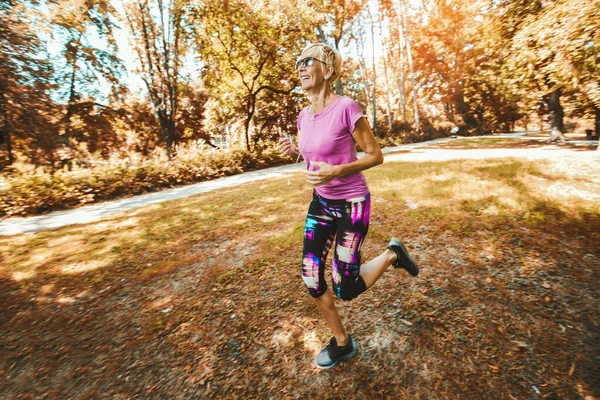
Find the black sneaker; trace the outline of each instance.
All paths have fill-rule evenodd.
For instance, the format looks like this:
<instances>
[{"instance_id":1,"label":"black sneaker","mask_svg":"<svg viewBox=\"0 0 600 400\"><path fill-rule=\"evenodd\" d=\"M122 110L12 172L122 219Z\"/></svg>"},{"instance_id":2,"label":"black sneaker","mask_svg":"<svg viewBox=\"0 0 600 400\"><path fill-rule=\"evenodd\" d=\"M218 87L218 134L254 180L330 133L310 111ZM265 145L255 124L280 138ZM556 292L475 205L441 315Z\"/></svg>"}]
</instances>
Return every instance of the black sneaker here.
<instances>
[{"instance_id":1,"label":"black sneaker","mask_svg":"<svg viewBox=\"0 0 600 400\"><path fill-rule=\"evenodd\" d=\"M325 369L331 368L341 361L354 357L357 353L357 344L353 337L349 334L349 343L343 347L338 346L335 336L332 338L329 343L319 354L315 359L315 363L318 368Z\"/></svg>"},{"instance_id":2,"label":"black sneaker","mask_svg":"<svg viewBox=\"0 0 600 400\"><path fill-rule=\"evenodd\" d=\"M415 276L419 275L419 269L416 263L400 240L396 238L392 238L387 248L395 252L397 256L397 260L393 264L395 268L402 268L408 271L410 275Z\"/></svg>"}]
</instances>

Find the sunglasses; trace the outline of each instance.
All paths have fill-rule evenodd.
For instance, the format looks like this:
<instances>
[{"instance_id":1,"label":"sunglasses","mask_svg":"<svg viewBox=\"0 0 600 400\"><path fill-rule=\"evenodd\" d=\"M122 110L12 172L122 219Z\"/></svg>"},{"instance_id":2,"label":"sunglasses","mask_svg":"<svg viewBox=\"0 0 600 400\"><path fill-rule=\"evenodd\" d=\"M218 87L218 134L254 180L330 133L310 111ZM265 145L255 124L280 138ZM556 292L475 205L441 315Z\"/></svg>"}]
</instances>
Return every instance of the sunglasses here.
<instances>
[{"instance_id":1,"label":"sunglasses","mask_svg":"<svg viewBox=\"0 0 600 400\"><path fill-rule=\"evenodd\" d=\"M306 58L298 59L295 64L295 69L297 70L300 66L309 67L307 66L312 66L314 65L314 61L317 61L326 65L329 65L325 62L320 60L313 57L304 57Z\"/></svg>"}]
</instances>

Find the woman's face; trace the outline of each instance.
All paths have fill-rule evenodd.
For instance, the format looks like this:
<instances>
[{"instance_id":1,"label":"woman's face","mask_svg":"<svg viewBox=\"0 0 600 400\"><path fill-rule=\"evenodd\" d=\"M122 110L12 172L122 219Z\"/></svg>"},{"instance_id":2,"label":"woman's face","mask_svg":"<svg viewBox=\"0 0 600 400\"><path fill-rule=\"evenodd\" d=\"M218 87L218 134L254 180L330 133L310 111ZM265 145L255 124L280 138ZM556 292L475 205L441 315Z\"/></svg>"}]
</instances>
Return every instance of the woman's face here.
<instances>
[{"instance_id":1,"label":"woman's face","mask_svg":"<svg viewBox=\"0 0 600 400\"><path fill-rule=\"evenodd\" d=\"M327 84L325 78L325 65L318 61L313 61L313 65L309 66L300 65L297 70L301 83L302 89L308 92L315 92L320 90L323 86ZM320 61L319 53L317 49L313 47L308 49L300 55L300 59L303 59L307 57L312 57Z\"/></svg>"}]
</instances>

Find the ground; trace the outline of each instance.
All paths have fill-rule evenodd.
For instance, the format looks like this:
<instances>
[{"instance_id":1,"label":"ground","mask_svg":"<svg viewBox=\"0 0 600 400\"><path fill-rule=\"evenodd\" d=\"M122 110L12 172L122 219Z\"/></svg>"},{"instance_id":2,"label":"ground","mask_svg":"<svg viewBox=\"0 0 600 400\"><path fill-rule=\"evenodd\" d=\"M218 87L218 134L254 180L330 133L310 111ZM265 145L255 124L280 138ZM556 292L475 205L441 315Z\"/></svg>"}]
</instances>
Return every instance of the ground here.
<instances>
[{"instance_id":1,"label":"ground","mask_svg":"<svg viewBox=\"0 0 600 400\"><path fill-rule=\"evenodd\" d=\"M318 370L311 361L330 336L302 285L298 267L304 214L310 194L298 172L288 187L286 177L223 190L116 215L98 222L53 231L7 237L0 239L0 399L155 399L229 398L284 399L308 398L363 399L592 399L600 397L600 285L600 160L587 150L508 140L484 144L489 148L548 150L548 158L500 158L452 159L446 153L474 149L470 141L422 151L414 156L445 151L442 162L429 159L393 160L367 173L374 199L370 232L363 250L367 259L383 250L390 236L400 236L422 268L420 276L412 279L404 270L388 270L374 288L352 302L337 302L347 328L359 340L359 356L328 371Z\"/></svg>"}]
</instances>

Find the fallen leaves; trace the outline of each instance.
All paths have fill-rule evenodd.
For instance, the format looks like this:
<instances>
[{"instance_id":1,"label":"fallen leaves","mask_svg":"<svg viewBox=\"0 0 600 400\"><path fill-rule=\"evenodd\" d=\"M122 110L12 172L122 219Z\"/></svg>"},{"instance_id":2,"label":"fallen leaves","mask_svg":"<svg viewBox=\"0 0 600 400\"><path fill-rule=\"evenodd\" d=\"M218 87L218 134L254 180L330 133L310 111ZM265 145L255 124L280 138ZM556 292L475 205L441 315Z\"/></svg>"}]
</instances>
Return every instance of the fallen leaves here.
<instances>
[{"instance_id":1,"label":"fallen leaves","mask_svg":"<svg viewBox=\"0 0 600 400\"><path fill-rule=\"evenodd\" d=\"M404 271L388 270L374 287L353 302L336 302L348 330L359 338L360 356L329 371L317 371L311 360L329 340L330 333L303 287L297 263L301 248L301 228L288 229L287 224L263 217L272 213L289 213L291 199L268 188L268 196L282 201L279 209L263 209L258 193L248 206L258 217L243 216L248 225L240 228L235 215L213 215L205 203L226 204L216 196L202 196L184 207L190 213L195 208L221 223L199 225L188 231L188 218L179 225L152 225L161 213L135 215L143 224L152 226L145 233L152 241L136 245L121 243L115 254L130 264L105 271L91 270L55 278L50 267L31 280L0 279L0 302L7 312L0 315L3 328L0 390L11 398L29 392L31 398L42 398L53 389L56 397L75 397L86 390L113 398L267 398L280 395L284 398L354 398L434 399L457 398L532 398L534 385L543 397L577 398L594 392L595 321L600 318L595 284L599 264L593 248L598 242L598 213L555 204L530 192L519 204L525 211L504 212L490 196L463 201L440 197L441 210L431 208L426 200L411 193L419 208L412 211L405 203L394 179L399 163L388 178L396 196L375 203L374 223L364 249L371 257L380 253L389 236L404 232L423 269L419 278L408 277ZM495 162L486 168L461 162L410 166L417 175L430 171L451 174L453 168L493 183L498 193L519 193L526 188L532 165ZM34 237L43 248L46 233ZM242 194L254 198L249 185ZM230 190L225 199L239 194ZM388 195L381 190L374 198ZM495 214L484 214L494 206Z\"/></svg>"}]
</instances>

